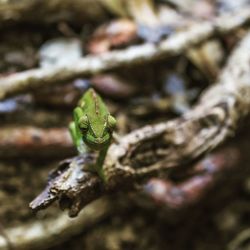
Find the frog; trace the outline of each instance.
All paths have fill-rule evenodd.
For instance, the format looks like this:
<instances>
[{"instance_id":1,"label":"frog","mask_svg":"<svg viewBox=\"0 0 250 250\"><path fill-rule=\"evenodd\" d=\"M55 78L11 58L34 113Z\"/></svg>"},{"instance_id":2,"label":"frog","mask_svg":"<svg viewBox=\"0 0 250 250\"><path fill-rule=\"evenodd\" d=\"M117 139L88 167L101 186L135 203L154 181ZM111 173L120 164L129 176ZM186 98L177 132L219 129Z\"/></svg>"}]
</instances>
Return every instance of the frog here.
<instances>
[{"instance_id":1,"label":"frog","mask_svg":"<svg viewBox=\"0 0 250 250\"><path fill-rule=\"evenodd\" d=\"M96 172L103 181L107 180L106 179L103 170L103 166L109 146L110 146L113 138L113 132L116 127L116 121L115 117L111 115L106 105L102 99L93 88L89 88L83 95L80 99L77 106L73 111L73 121L69 125L69 130L74 144L79 154L85 154L92 151L96 151L98 154L95 164L88 166L88 170Z\"/></svg>"}]
</instances>

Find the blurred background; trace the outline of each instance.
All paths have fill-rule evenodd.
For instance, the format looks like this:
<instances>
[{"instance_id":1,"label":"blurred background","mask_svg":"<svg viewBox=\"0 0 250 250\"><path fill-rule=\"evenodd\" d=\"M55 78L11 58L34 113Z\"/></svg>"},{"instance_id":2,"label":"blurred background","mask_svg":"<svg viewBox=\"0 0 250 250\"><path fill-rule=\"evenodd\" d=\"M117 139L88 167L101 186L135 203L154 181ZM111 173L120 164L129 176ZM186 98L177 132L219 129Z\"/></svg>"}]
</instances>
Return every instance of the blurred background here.
<instances>
[{"instance_id":1,"label":"blurred background","mask_svg":"<svg viewBox=\"0 0 250 250\"><path fill-rule=\"evenodd\" d=\"M250 182L248 166L248 143L250 136L247 127L248 122L244 123L239 133L217 150L208 154L193 166L193 170L150 179L141 192L118 193L104 197L90 204L75 219L70 219L66 212L62 212L56 203L44 210L34 214L29 207L29 203L45 188L48 175L61 161L77 154L68 131L68 125L72 118L72 111L82 94L91 86L103 97L111 112L117 119L117 133L121 136L143 126L173 119L180 116L191 109L196 103L201 93L216 81L231 52L240 40L247 32L247 24L225 34L216 34L194 47L168 57L150 58L139 63L129 63L85 77L77 77L62 84L52 84L45 87L34 88L30 87L27 91L18 91L0 101L0 250L10 249L89 250L161 250L165 249L178 250L245 250L250 249ZM157 45L163 41L200 23L211 22L224 15L230 16L250 8L250 0L127 0L37 0L0 0L0 94L1 92L1 79L38 67L41 72L66 65L72 65L80 59L89 56L100 58L105 54L147 44Z\"/></svg>"}]
</instances>

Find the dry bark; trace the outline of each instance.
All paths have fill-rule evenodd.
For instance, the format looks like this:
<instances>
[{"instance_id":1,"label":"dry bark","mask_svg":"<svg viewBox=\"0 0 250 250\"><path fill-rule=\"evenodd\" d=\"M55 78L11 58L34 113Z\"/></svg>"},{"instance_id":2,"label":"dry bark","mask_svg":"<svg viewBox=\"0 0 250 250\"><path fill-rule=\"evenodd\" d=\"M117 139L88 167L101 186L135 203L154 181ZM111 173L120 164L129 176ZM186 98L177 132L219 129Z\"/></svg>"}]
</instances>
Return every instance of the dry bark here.
<instances>
[{"instance_id":1,"label":"dry bark","mask_svg":"<svg viewBox=\"0 0 250 250\"><path fill-rule=\"evenodd\" d=\"M249 21L250 17L250 9L247 8L234 14L227 15L217 18L212 21L203 22L199 24L195 24L187 30L181 31L164 40L158 44L145 44L131 47L127 49L119 51L114 51L96 56L89 56L80 59L66 66L60 67L54 67L49 69L41 68L29 70L7 76L0 79L0 83L1 87L0 92L0 99L15 95L23 92L32 91L44 86L49 86L66 82L79 77L85 77L109 70L113 70L119 67L149 62L161 58L167 58L181 53L187 49L208 39L215 35L228 33L235 29L241 27Z\"/></svg>"},{"instance_id":2,"label":"dry bark","mask_svg":"<svg viewBox=\"0 0 250 250\"><path fill-rule=\"evenodd\" d=\"M228 138L236 132L240 125L240 121L247 116L250 110L250 69L249 65L250 61L250 33L248 33L232 54L225 68L222 72L218 82L205 91L197 105L189 112L180 118L162 123L152 126L147 126L131 133L123 137L117 144L113 143L109 149L104 164L104 172L107 179L107 183L102 183L100 179L93 173L88 172L84 167L94 160L89 154L82 157L77 157L64 163L51 177L48 185L44 192L31 203L32 209L40 209L48 205L53 201L63 196L71 200L71 204L65 204L69 211L70 216L75 216L87 204L101 195L112 190L120 190L124 187L133 187L133 184L138 183L153 176L156 176L159 171L165 172L170 169L180 167L188 164L220 145ZM81 176L81 180L77 180L77 176Z\"/></svg>"}]
</instances>

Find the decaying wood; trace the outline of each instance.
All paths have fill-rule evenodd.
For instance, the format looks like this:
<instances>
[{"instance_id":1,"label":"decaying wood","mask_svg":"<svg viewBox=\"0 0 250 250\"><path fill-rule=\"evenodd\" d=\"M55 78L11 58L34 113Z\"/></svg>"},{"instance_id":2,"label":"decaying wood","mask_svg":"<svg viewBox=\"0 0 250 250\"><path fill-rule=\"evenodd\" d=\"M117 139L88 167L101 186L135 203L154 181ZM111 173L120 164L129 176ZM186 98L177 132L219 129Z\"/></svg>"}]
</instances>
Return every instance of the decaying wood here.
<instances>
[{"instance_id":1,"label":"decaying wood","mask_svg":"<svg viewBox=\"0 0 250 250\"><path fill-rule=\"evenodd\" d=\"M55 0L40 1L28 0L13 1L11 0L0 1L0 18L1 26L5 25L10 23L23 22L27 21L35 23L41 22L46 23L50 23L60 21L67 21L76 22L79 24L90 20L94 21L98 20L102 20L107 14L104 9L101 5L99 1L95 0Z\"/></svg>"},{"instance_id":2,"label":"decaying wood","mask_svg":"<svg viewBox=\"0 0 250 250\"><path fill-rule=\"evenodd\" d=\"M247 8L236 13L219 17L211 21L204 22L194 25L188 29L177 33L164 40L158 44L145 44L131 47L127 49L119 51L115 51L96 56L89 56L80 59L66 66L42 69L34 69L11 75L0 79L0 83L1 87L0 92L0 99L20 93L35 90L41 87L51 85L58 84L69 81L78 77L85 77L109 70L118 68L123 66L149 62L161 58L165 58L182 53L183 51L208 39L215 35L228 33L229 32L240 27L250 20L250 9Z\"/></svg>"},{"instance_id":3,"label":"decaying wood","mask_svg":"<svg viewBox=\"0 0 250 250\"><path fill-rule=\"evenodd\" d=\"M117 144L113 143L109 149L104 164L104 173L107 178L107 182L103 185L95 174L85 171L84 166L90 162L89 156L81 157L77 157L64 163L62 172L61 168L52 176L48 185L44 192L31 203L32 209L40 209L46 206L63 195L67 197L72 201L65 206L70 210L69 215L74 216L88 203L110 190L121 190L122 187L133 185L152 176L156 176L159 171L167 171L172 168L183 166L192 162L223 143L229 137L233 135L239 127L239 122L248 115L250 108L250 33L248 33L232 54L217 83L210 87L201 97L197 105L189 112L182 117L174 120L165 122L152 126L147 126L131 133L121 138ZM77 180L77 176L81 176L81 180Z\"/></svg>"},{"instance_id":4,"label":"decaying wood","mask_svg":"<svg viewBox=\"0 0 250 250\"><path fill-rule=\"evenodd\" d=\"M63 155L68 156L73 155L75 151L68 130L65 128L52 128L44 129L35 127L27 126L21 127L2 127L0 130L0 158L23 157L37 158L38 157L60 157Z\"/></svg>"}]
</instances>

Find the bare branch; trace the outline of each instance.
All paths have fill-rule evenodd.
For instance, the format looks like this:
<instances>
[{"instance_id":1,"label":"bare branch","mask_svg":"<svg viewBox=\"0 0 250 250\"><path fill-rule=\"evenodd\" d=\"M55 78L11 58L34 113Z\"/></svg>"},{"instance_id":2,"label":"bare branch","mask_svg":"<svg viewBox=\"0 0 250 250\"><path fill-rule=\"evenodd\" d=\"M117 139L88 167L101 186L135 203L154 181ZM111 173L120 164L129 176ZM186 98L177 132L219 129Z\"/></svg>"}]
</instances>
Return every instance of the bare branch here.
<instances>
[{"instance_id":1,"label":"bare branch","mask_svg":"<svg viewBox=\"0 0 250 250\"><path fill-rule=\"evenodd\" d=\"M43 209L50 205L54 201L59 199L60 207L64 209L69 207L69 216L72 217L76 216L80 211L83 206L96 199L105 193L105 189L100 178L94 173L89 172L85 167L89 164L93 164L95 158L91 155L86 155L83 157L77 157L63 161L55 171L50 174L47 186L43 192L34 200L30 203L30 207L35 210Z\"/></svg>"},{"instance_id":2,"label":"bare branch","mask_svg":"<svg viewBox=\"0 0 250 250\"><path fill-rule=\"evenodd\" d=\"M117 176L117 173L122 171L128 175L138 178L153 174L156 171L182 165L210 151L224 142L226 138L233 135L239 126L239 121L246 117L250 110L250 69L249 65L250 57L250 32L243 40L235 50L230 58L217 83L205 91L198 104L181 118L163 123L153 126L148 126L133 132L122 138L119 144L112 144L109 150L104 168L107 176L116 181L117 177L113 179L112 176Z\"/></svg>"},{"instance_id":3,"label":"bare branch","mask_svg":"<svg viewBox=\"0 0 250 250\"><path fill-rule=\"evenodd\" d=\"M57 171L58 174L50 181L46 191L30 204L33 209L40 209L52 202L54 198L62 201L62 195L70 200L67 204L62 206L69 208L71 216L74 216L89 202L104 194L113 190L121 190L121 188L126 186L133 187L133 183L138 183L152 176L156 176L158 171L166 171L170 168L183 166L200 157L223 143L228 137L233 135L239 127L239 121L247 116L250 110L250 69L249 65L250 61L250 33L249 32L233 53L218 82L205 92L196 107L181 118L152 126L148 126L133 132L122 138L118 144L112 144L105 159L104 172L107 179L107 183L99 183L97 176L84 170L84 166L89 163L89 158L75 158L64 165L64 171ZM46 201L51 195L55 197L47 202ZM76 179L83 177L81 180Z\"/></svg>"},{"instance_id":4,"label":"bare branch","mask_svg":"<svg viewBox=\"0 0 250 250\"><path fill-rule=\"evenodd\" d=\"M199 24L195 24L187 30L180 31L158 44L145 44L131 47L127 49L119 51L114 51L96 56L88 56L63 67L56 67L48 69L34 69L11 75L0 79L0 83L1 87L0 92L0 99L20 93L35 90L41 87L50 85L59 84L73 79L79 77L85 77L109 70L113 70L119 67L152 61L161 58L165 58L182 53L183 51L208 39L216 34L224 34L243 26L250 18L250 9L248 8L236 13L217 18L212 21L203 22Z\"/></svg>"}]
</instances>

